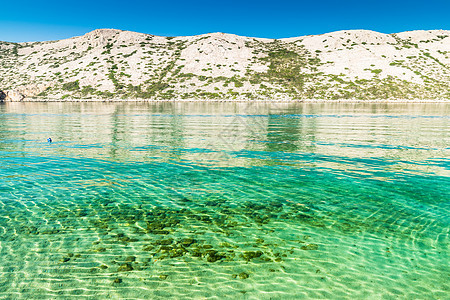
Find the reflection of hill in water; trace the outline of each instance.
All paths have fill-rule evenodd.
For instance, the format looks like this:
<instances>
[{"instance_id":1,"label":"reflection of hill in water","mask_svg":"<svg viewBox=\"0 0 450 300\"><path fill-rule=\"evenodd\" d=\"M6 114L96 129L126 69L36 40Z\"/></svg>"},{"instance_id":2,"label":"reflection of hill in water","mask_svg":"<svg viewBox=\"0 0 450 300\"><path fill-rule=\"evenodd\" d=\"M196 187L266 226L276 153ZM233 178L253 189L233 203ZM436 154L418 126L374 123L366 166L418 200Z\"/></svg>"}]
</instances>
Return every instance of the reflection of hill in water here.
<instances>
[{"instance_id":1,"label":"reflection of hill in water","mask_svg":"<svg viewBox=\"0 0 450 300\"><path fill-rule=\"evenodd\" d=\"M436 171L440 168L424 160L444 157L443 152L446 148L446 131L449 121L447 114L449 109L447 104L352 104L324 103L308 104L204 103L137 103L133 104L117 103L106 104L94 103L16 103L0 106L3 113L0 120L2 128L2 140L13 140L15 147L21 147L27 151L70 156L75 155L117 161L179 161L226 166L242 166L280 164L302 167L311 165L365 172L367 165L378 159L396 160L394 164L386 163L385 170L406 169L418 171ZM50 147L44 142L49 135L55 141ZM413 161L413 165L398 160ZM6 151L9 146L2 142Z\"/></svg>"}]
</instances>

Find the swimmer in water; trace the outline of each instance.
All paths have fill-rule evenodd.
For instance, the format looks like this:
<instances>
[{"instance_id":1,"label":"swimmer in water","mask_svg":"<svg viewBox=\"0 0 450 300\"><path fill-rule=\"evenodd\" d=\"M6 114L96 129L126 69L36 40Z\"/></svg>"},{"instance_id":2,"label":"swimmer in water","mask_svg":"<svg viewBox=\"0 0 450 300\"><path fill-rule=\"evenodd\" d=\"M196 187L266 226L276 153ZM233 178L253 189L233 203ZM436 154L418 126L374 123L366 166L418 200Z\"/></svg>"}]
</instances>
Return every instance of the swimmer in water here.
<instances>
[{"instance_id":1,"label":"swimmer in water","mask_svg":"<svg viewBox=\"0 0 450 300\"><path fill-rule=\"evenodd\" d=\"M51 140L53 139L49 138L48 137L47 142L51 143L53 141Z\"/></svg>"}]
</instances>

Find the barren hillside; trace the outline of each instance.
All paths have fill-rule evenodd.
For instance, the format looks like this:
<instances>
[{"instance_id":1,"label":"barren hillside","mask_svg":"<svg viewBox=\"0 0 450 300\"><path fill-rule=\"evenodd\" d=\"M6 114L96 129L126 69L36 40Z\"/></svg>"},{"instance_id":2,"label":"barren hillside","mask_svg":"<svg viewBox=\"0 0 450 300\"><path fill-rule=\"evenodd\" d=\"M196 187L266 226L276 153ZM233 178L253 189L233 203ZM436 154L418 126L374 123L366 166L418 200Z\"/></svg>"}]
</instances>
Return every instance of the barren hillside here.
<instances>
[{"instance_id":1,"label":"barren hillside","mask_svg":"<svg viewBox=\"0 0 450 300\"><path fill-rule=\"evenodd\" d=\"M221 33L215 33L184 37L164 37L111 29L99 29L79 37L56 41L25 43L14 43L0 42L0 90L5 91L2 98L21 99L13 96L20 93L29 99L43 100L74 99L450 99L450 31L417 31L389 34L363 30L342 31L319 35L276 40L245 37Z\"/></svg>"}]
</instances>

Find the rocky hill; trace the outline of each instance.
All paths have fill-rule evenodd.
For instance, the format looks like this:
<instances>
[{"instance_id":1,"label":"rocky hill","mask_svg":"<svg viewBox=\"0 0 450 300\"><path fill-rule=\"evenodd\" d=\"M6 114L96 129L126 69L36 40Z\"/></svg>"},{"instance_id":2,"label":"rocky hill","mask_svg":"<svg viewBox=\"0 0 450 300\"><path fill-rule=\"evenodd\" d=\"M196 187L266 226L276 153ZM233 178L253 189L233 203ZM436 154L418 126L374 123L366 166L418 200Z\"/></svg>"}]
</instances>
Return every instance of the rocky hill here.
<instances>
[{"instance_id":1,"label":"rocky hill","mask_svg":"<svg viewBox=\"0 0 450 300\"><path fill-rule=\"evenodd\" d=\"M19 43L0 42L0 91L0 98L19 101L25 96L28 100L122 99L450 99L450 31L437 30L404 32L395 34L386 34L363 30L342 31L319 35L282 39L267 39L244 37L230 34L216 33L184 37L164 37L111 29L99 29L78 37L58 41Z\"/></svg>"}]
</instances>

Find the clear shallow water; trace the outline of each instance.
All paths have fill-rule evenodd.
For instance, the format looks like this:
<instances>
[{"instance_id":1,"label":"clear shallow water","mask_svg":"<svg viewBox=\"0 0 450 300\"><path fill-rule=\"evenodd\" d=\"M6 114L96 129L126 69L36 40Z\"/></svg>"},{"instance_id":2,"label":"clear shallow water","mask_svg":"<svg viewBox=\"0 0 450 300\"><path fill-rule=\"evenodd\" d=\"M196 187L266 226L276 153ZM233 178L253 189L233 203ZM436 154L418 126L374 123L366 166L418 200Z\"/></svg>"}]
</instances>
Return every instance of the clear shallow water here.
<instances>
[{"instance_id":1,"label":"clear shallow water","mask_svg":"<svg viewBox=\"0 0 450 300\"><path fill-rule=\"evenodd\" d=\"M9 103L0 107L0 298L48 298L76 296L82 298L186 298L295 299L301 298L448 299L449 291L450 106L445 104L285 104L203 103L115 104L86 103ZM48 136L53 138L53 144L45 143Z\"/></svg>"}]
</instances>

